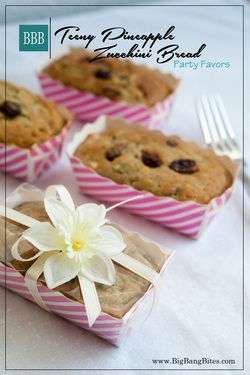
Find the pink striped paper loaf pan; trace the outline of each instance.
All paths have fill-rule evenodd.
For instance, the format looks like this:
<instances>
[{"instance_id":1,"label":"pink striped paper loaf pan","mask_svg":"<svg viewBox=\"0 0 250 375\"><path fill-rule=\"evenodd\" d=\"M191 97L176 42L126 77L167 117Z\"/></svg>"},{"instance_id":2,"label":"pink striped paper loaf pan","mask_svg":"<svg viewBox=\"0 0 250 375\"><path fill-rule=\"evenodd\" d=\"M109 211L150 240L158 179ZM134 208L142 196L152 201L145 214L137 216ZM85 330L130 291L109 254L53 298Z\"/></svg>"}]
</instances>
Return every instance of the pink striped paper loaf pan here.
<instances>
[{"instance_id":1,"label":"pink striped paper loaf pan","mask_svg":"<svg viewBox=\"0 0 250 375\"><path fill-rule=\"evenodd\" d=\"M222 209L234 190L234 183L238 170L238 166L226 157L219 157L220 163L224 166L231 177L232 183L220 196L216 196L207 203L203 204L188 200L178 200L170 196L157 196L148 191L139 190L127 184L119 184L110 179L100 175L95 171L94 163L92 168L83 164L81 160L75 156L76 150L90 134L97 134L105 130L112 121L104 116L102 116L93 124L87 124L81 131L76 134L74 138L68 146L67 151L75 177L79 187L80 192L91 196L100 201L107 202L115 204L129 198L140 196L140 198L123 204L121 208L170 228L182 233L193 238L199 238L203 233L216 214ZM214 154L212 155L217 159L218 157ZM122 173L119 169L116 173Z\"/></svg>"},{"instance_id":2,"label":"pink striped paper loaf pan","mask_svg":"<svg viewBox=\"0 0 250 375\"><path fill-rule=\"evenodd\" d=\"M72 121L71 119L59 134L51 138L47 141L43 143L34 145L28 149L21 148L14 145L6 145L0 144L0 171L2 171L24 181L33 182L54 164L60 156L64 140Z\"/></svg>"},{"instance_id":3,"label":"pink striped paper loaf pan","mask_svg":"<svg viewBox=\"0 0 250 375\"><path fill-rule=\"evenodd\" d=\"M40 144L34 145L29 149L22 148L15 146L7 146L0 144L0 170L5 172L21 180L29 182L33 182L55 163L60 156L65 137L69 130L70 124L68 124L59 134L45 142Z\"/></svg>"},{"instance_id":4,"label":"pink striped paper loaf pan","mask_svg":"<svg viewBox=\"0 0 250 375\"><path fill-rule=\"evenodd\" d=\"M0 80L0 122L1 126L0 135L0 170L26 181L32 182L53 164L54 164L60 155L64 139L71 125L74 116L65 108L58 106L55 102L45 100L40 96L30 91L26 88L16 85L12 83Z\"/></svg>"},{"instance_id":5,"label":"pink striped paper loaf pan","mask_svg":"<svg viewBox=\"0 0 250 375\"><path fill-rule=\"evenodd\" d=\"M171 88L164 98L164 95L160 101L156 102L152 105L147 105L136 99L130 102L124 98L130 95L129 91L119 99L119 94L129 86L129 83L124 84L124 75L128 77L133 76L130 69L136 66L129 61L121 61L118 59L111 59L107 58L89 63L90 67L80 66L79 61L87 60L84 54L82 58L77 48L77 60L73 57L75 61L66 68L63 68L62 77L69 73L77 71L80 75L77 79L72 77L72 84L70 84L70 75L67 79L67 84L62 83L63 79L61 80L50 76L46 71L47 66L53 65L53 61L41 68L37 73L41 88L45 97L58 103L68 108L77 118L86 122L94 121L99 115L106 115L112 117L121 117L132 123L141 122L146 128L160 128L170 113L174 102L174 99L179 80L172 76L171 74L165 75L156 70L156 76L163 75L157 82L162 85L165 79L167 85ZM85 68L89 68L90 73L97 82L92 86L97 87L102 87L103 95L94 93L90 90L78 89L79 83L84 84L86 75ZM150 96L150 89L157 95L158 91L158 87L153 87L155 84L153 79L147 83L147 75L141 77L137 87L144 86ZM123 64L114 74L116 78L112 81L113 73L113 64ZM59 54L59 58L69 54L75 49L66 49ZM121 87L116 83L121 79ZM104 95L105 92L109 93L111 97ZM81 49L83 54L89 53ZM142 88L141 92L147 95ZM142 65L142 69L147 69L146 67ZM148 69L151 74L154 71ZM77 66L72 66L75 62ZM118 99L113 99L117 95ZM112 60L110 63L106 60ZM58 62L56 58L54 62ZM127 68L126 64L130 64ZM125 63L125 68L122 67Z\"/></svg>"},{"instance_id":6,"label":"pink striped paper loaf pan","mask_svg":"<svg viewBox=\"0 0 250 375\"><path fill-rule=\"evenodd\" d=\"M5 209L4 202L0 203L0 226L1 238L5 238L3 233L6 229L6 254L4 245L1 241L0 256L0 285L39 305L47 311L60 316L116 346L122 345L134 330L146 320L151 313L155 300L155 294L159 292L159 283L162 279L168 264L173 254L173 250L167 249L162 250L157 244L147 242L137 233L125 231L119 227L109 223L106 227L114 226L119 233L126 246L120 254L113 255L111 259L114 265L115 279L112 284L106 285L99 282L94 282L101 309L91 324L89 318L94 298L90 298L88 311L85 307L87 296L84 289L80 289L85 276L79 274L71 280L62 282L59 286L48 288L45 270L46 262L40 259L45 255L48 260L50 255L48 250L44 253L25 240L25 233L39 225L43 224L44 200L44 193L28 184L23 184L8 197L6 203L7 207L6 216L12 220L5 223L4 213ZM93 223L97 219L89 214L87 219ZM73 243L71 248L79 254L82 249L76 248ZM62 254L66 256L67 250L58 250L58 255ZM87 204L88 214L93 209L93 205ZM53 246L51 259L55 256L55 244ZM18 246L20 247L17 257L14 248ZM21 222L30 228L24 231ZM95 205L97 210L103 210L103 207ZM21 260L29 258L34 260L26 262ZM68 261L74 259L79 260L80 258L69 257ZM47 210L47 214L52 217L53 213ZM54 216L53 223L55 232L56 228ZM35 271L37 263L39 271ZM34 217L39 217L39 223ZM34 253L38 256L35 261ZM50 195L50 202L54 203ZM52 240L48 236L48 243ZM21 238L21 245L17 245ZM73 217L75 212L71 211ZM63 188L60 184L59 189Z\"/></svg>"}]
</instances>

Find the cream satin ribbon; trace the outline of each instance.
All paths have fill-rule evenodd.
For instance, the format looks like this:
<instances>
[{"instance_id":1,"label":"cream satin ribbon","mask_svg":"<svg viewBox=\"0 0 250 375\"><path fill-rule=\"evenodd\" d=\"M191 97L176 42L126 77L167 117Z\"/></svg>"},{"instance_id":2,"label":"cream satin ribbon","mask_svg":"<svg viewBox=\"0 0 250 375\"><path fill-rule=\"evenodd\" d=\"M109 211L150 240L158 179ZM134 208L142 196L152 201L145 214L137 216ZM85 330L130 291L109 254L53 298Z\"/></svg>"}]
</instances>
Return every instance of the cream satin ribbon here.
<instances>
[{"instance_id":1,"label":"cream satin ribbon","mask_svg":"<svg viewBox=\"0 0 250 375\"><path fill-rule=\"evenodd\" d=\"M26 262L27 261L36 260L26 273L25 278L25 283L30 293L37 304L45 310L50 311L46 305L38 291L37 280L43 271L45 262L50 256L59 252L58 250L54 250L45 253L40 251L34 256L27 259L21 257L18 250L18 245L23 238L21 237L13 246L11 251L14 258L18 260ZM95 285L95 283L78 274L79 283L82 295L83 295L89 326L91 327L101 313L101 309ZM118 263L131 271L147 280L154 285L154 301L156 300L157 290L156 286L159 280L160 276L156 271L125 254L122 253L111 257L112 260ZM0 205L0 215L31 228L41 222L6 206ZM75 207L74 203L67 189L62 185L52 185L47 188L45 192L45 198L47 199L58 200L57 196L73 210ZM124 203L140 197L134 197L106 209L108 211L117 206ZM153 303L150 312L154 306L154 302Z\"/></svg>"}]
</instances>

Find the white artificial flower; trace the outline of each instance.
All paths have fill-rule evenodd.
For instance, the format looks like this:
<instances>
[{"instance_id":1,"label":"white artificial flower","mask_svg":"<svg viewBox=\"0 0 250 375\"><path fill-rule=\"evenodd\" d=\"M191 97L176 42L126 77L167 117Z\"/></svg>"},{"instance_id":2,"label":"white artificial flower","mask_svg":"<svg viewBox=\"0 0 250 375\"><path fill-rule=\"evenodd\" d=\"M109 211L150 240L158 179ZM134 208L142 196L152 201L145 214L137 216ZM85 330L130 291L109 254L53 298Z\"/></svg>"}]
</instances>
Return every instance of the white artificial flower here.
<instances>
[{"instance_id":1,"label":"white artificial flower","mask_svg":"<svg viewBox=\"0 0 250 375\"><path fill-rule=\"evenodd\" d=\"M48 287L52 289L72 279L77 275L82 276L93 282L97 282L108 285L112 285L115 280L115 273L114 266L110 257L120 253L124 250L126 246L120 232L112 226L107 224L106 213L106 209L104 205L88 204L84 204L72 210L63 202L45 198L45 206L47 213L53 224L52 226L49 222L42 222L28 229L23 233L23 237L33 244L36 248L43 252L58 250L58 253L53 253L46 261L44 267L44 276Z\"/></svg>"}]
</instances>

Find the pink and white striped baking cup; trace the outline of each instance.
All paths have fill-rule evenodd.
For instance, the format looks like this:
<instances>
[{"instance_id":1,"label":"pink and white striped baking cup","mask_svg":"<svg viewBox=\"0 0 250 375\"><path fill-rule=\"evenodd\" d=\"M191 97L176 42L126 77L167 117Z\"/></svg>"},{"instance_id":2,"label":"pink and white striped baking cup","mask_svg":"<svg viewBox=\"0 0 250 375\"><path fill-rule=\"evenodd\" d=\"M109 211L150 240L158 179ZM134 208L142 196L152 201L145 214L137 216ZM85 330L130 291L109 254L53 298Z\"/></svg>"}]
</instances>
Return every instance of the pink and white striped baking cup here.
<instances>
[{"instance_id":1,"label":"pink and white striped baking cup","mask_svg":"<svg viewBox=\"0 0 250 375\"><path fill-rule=\"evenodd\" d=\"M0 144L0 171L3 171L15 177L28 182L33 182L56 162L60 156L63 143L66 135L72 122L72 118L71 116L67 123L59 134L52 137L44 143L31 145L33 146L29 149L25 149L14 145L8 145Z\"/></svg>"},{"instance_id":2,"label":"pink and white striped baking cup","mask_svg":"<svg viewBox=\"0 0 250 375\"><path fill-rule=\"evenodd\" d=\"M39 285L38 290L39 294L49 310L53 313L70 321L82 328L103 339L116 346L120 346L124 344L131 332L144 322L151 308L153 296L153 288L150 288L135 304L130 311L126 313L122 319L115 318L105 313L101 312L101 313L93 325L89 328L85 307L82 303L69 299L61 293L57 291L49 289L43 285ZM35 302L27 287L23 276L18 271L6 266L0 262L0 286L4 287L21 296L33 302Z\"/></svg>"},{"instance_id":3,"label":"pink and white striped baking cup","mask_svg":"<svg viewBox=\"0 0 250 375\"><path fill-rule=\"evenodd\" d=\"M59 81L52 78L42 72L42 68L46 66L46 64L36 73L43 93L46 98L66 107L70 112L74 113L77 119L87 122L92 122L101 115L106 115L110 117L118 117L126 119L129 123L137 123L139 122L148 128L160 128L169 115L171 111L174 101L176 89L178 84L178 80L169 74L168 77L171 87L173 87L173 93L167 97L164 101L158 103L152 107L147 107L143 105L132 105L126 102L112 101L111 99L104 97L95 95L90 92L82 92L75 89L73 87L65 86ZM66 48L57 54L57 58L69 52L70 48Z\"/></svg>"},{"instance_id":4,"label":"pink and white striped baking cup","mask_svg":"<svg viewBox=\"0 0 250 375\"><path fill-rule=\"evenodd\" d=\"M67 148L67 152L80 192L91 196L100 201L108 202L114 204L136 196L141 195L140 199L136 199L130 202L123 204L121 208L175 230L193 238L199 238L217 213L225 204L231 195L234 189L234 184L227 189L222 195L213 199L207 204L200 204L193 201L178 201L170 197L159 197L147 192L137 190L130 186L118 184L110 179L99 175L92 169L84 165L74 154L78 147L90 133L96 133L100 132L106 128L107 120L105 116L101 116L94 124L87 124L80 132L76 133L74 138ZM220 159L231 173L235 180L238 170L238 166L226 157Z\"/></svg>"},{"instance_id":5,"label":"pink and white striped baking cup","mask_svg":"<svg viewBox=\"0 0 250 375\"><path fill-rule=\"evenodd\" d=\"M84 304L74 300L72 300L56 290L52 290L41 284L37 286L39 294L47 307L51 312L72 322L78 326L104 339L115 346L119 346L123 345L134 330L144 323L151 311L154 300L154 289L151 284L146 292L131 308L121 319L113 317L106 313L102 312L93 325L89 327L88 321ZM29 300L35 302L33 297L26 286L24 277L16 270L0 262L0 285ZM158 264L160 259L165 259L160 271L159 285L171 258L174 253L173 250L167 249L163 252L156 243L145 242L143 238L137 233L130 232L129 235L135 238L136 243L142 248L147 248L153 261ZM34 200L38 200L41 193L37 190L24 190L21 185L11 196L10 203L7 199L7 205L12 208L21 203Z\"/></svg>"}]
</instances>

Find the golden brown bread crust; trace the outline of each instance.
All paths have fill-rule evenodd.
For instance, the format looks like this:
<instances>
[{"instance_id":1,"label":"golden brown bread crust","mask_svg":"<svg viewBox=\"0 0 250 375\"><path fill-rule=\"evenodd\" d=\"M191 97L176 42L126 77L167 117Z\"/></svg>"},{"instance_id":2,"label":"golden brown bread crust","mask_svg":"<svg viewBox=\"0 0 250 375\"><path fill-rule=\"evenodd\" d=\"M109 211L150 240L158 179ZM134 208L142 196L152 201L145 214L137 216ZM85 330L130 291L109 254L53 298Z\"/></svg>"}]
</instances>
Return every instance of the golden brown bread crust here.
<instances>
[{"instance_id":1,"label":"golden brown bread crust","mask_svg":"<svg viewBox=\"0 0 250 375\"><path fill-rule=\"evenodd\" d=\"M30 148L33 144L37 144L45 142L53 136L59 134L67 122L70 117L69 113L66 109L59 107L53 102L45 100L39 96L32 93L26 89L17 86L10 83L5 83L4 81L0 81L0 142L5 144L5 140L8 145L13 144L22 148Z\"/></svg>"},{"instance_id":2,"label":"golden brown bread crust","mask_svg":"<svg viewBox=\"0 0 250 375\"><path fill-rule=\"evenodd\" d=\"M97 54L88 51L82 48L72 48L69 53L56 60L46 67L43 72L52 78L60 81L66 86L71 86L81 91L88 91L98 96L103 96L115 101L124 101L131 104L142 104L149 107L154 106L155 104L164 100L173 92L177 84L178 80L169 74L164 74L157 70L153 70L141 65L136 65L129 60L123 60L116 58L104 58L92 62L88 62Z\"/></svg>"},{"instance_id":3,"label":"golden brown bread crust","mask_svg":"<svg viewBox=\"0 0 250 375\"><path fill-rule=\"evenodd\" d=\"M199 148L195 143L185 142L176 136L167 136L157 130L148 130L139 125L129 125L121 120L109 119L109 127L101 133L90 134L78 148L74 155L81 160L83 164L93 169L99 174L109 178L119 184L130 185L136 189L150 192L158 196L168 196L180 201L192 200L205 205L213 198L222 194L232 183L232 176L215 155L204 149Z\"/></svg>"}]
</instances>

